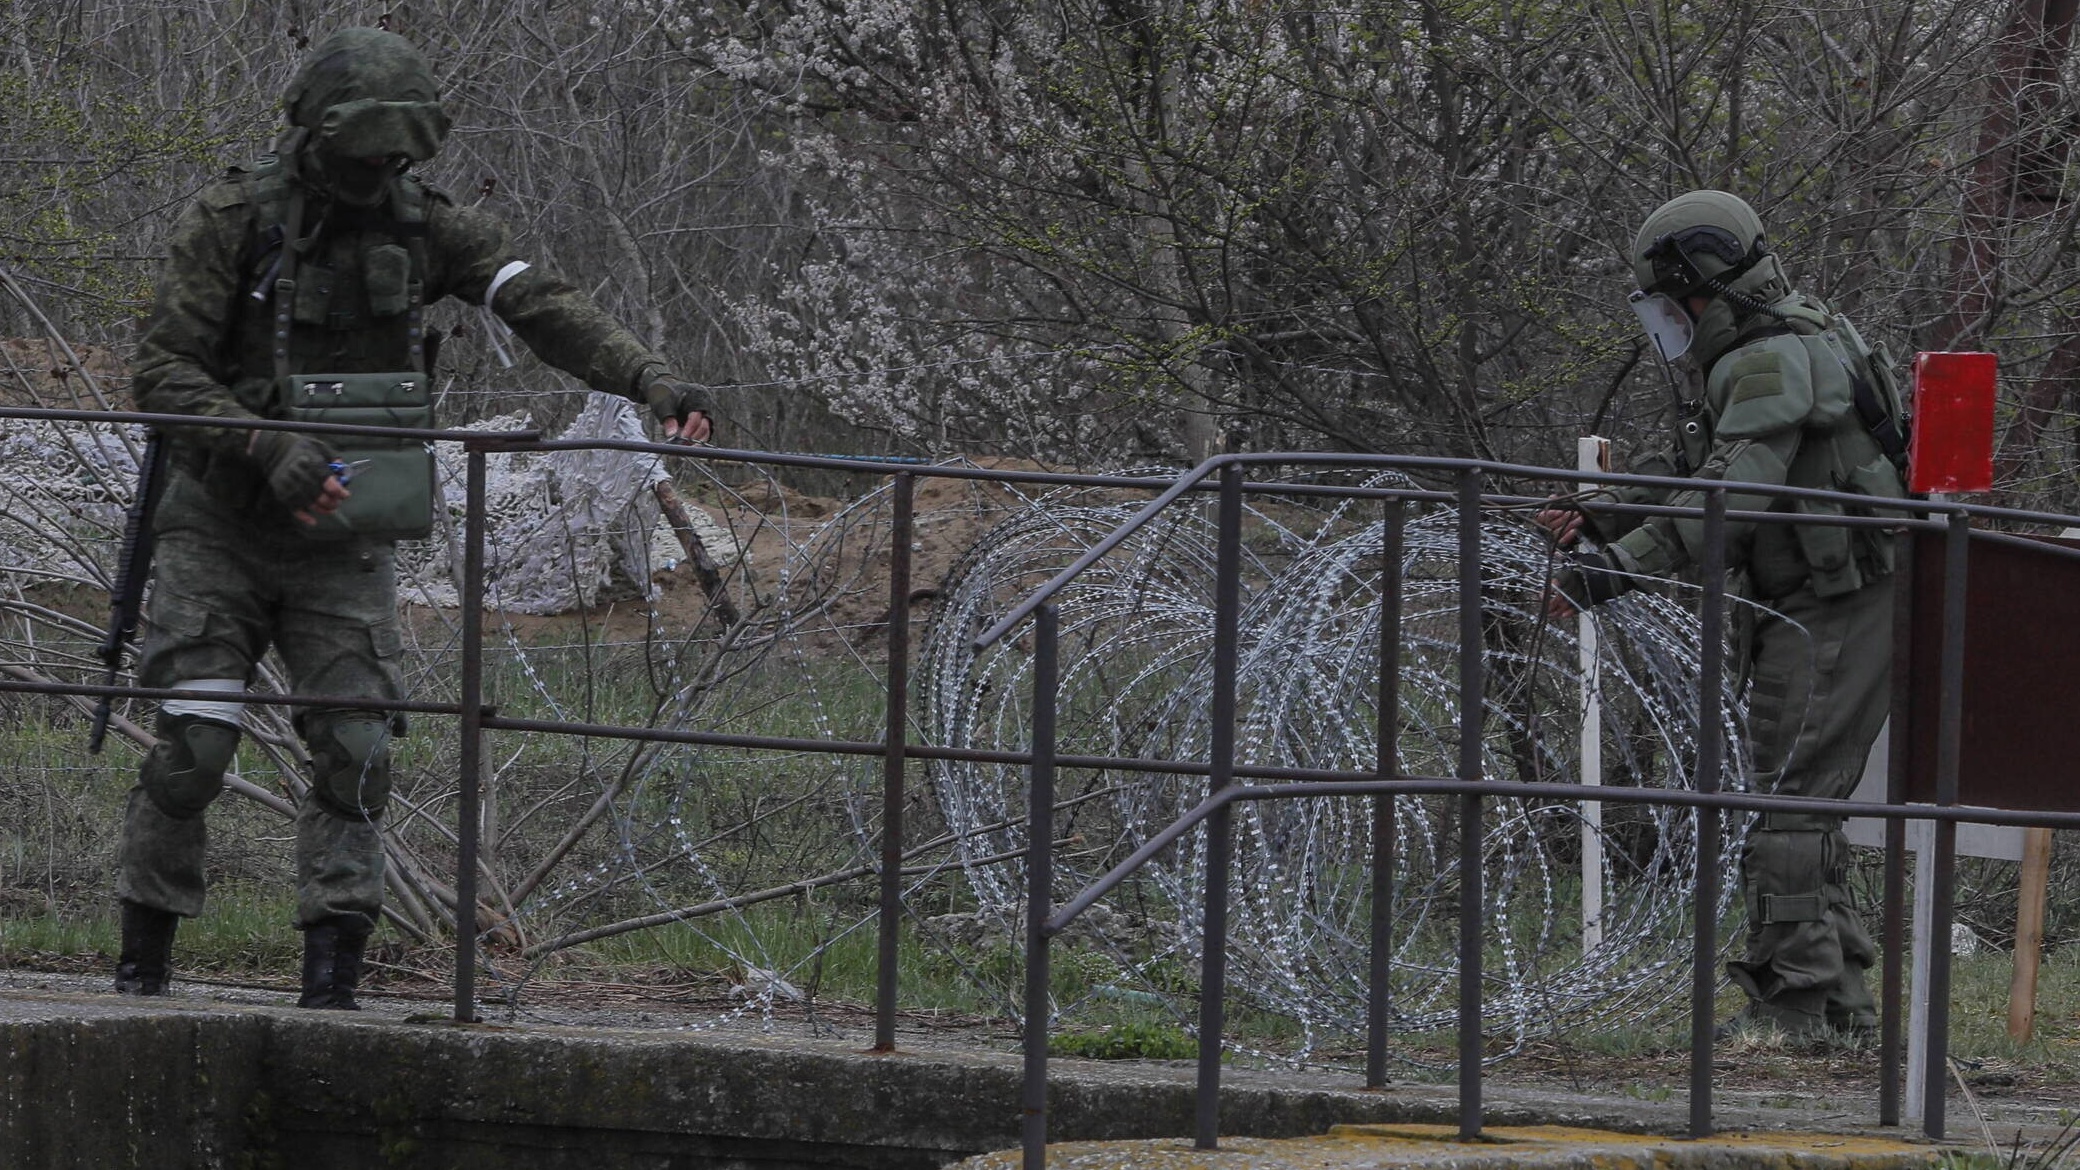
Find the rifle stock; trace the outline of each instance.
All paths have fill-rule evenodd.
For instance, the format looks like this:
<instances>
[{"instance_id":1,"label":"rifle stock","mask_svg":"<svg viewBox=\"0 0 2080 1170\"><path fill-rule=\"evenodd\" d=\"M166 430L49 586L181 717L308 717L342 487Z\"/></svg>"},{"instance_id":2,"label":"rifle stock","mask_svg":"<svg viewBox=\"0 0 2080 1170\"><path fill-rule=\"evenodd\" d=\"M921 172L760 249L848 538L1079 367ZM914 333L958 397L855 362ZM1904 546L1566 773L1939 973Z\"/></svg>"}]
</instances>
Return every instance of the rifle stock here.
<instances>
[{"instance_id":1,"label":"rifle stock","mask_svg":"<svg viewBox=\"0 0 2080 1170\"><path fill-rule=\"evenodd\" d=\"M146 582L149 575L154 539L150 520L165 479L167 456L165 442L157 431L149 433L136 491L127 514L115 579L111 588L111 618L99 651L104 668L103 686L114 686L119 673L125 644L133 638L140 623ZM112 696L102 695L96 701L88 746L90 754L100 753L111 715Z\"/></svg>"}]
</instances>

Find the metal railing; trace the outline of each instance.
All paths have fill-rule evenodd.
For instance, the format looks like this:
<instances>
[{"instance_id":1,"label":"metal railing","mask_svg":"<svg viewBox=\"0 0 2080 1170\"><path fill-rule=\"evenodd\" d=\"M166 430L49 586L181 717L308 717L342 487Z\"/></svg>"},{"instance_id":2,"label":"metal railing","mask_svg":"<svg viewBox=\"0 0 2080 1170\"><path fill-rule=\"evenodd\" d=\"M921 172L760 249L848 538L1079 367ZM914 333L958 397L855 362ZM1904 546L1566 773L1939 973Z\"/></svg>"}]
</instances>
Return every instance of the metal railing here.
<instances>
[{"instance_id":1,"label":"metal railing","mask_svg":"<svg viewBox=\"0 0 2080 1170\"><path fill-rule=\"evenodd\" d=\"M895 1049L905 763L910 758L1029 767L1023 1124L1026 1165L1045 1164L1050 939L1166 847L1203 826L1207 839L1195 1139L1204 1149L1217 1146L1224 1005L1231 809L1240 801L1369 796L1374 805L1366 1085L1385 1083L1395 797L1435 794L1459 797L1458 1128L1468 1138L1482 1130L1482 808L1486 799L1531 797L1696 808L1699 822L1692 949L1690 1127L1696 1137L1710 1133L1722 813L1783 811L1879 817L1887 820L1880 1124L1898 1125L1904 821L1934 821L1937 872L1934 938L1948 938L1957 823L2080 828L2080 814L1962 807L1958 797L1966 567L1970 540L2024 540L1973 529L1973 519L2066 526L2080 518L1937 501L1884 501L1813 490L1595 473L1441 458L1274 453L1218 456L1173 481L1145 507L974 640L983 649L1029 619L1035 630L1031 749L1023 752L964 749L911 741L908 717L912 529L916 479L927 477L1153 490L1150 479L905 464L893 473L886 724L880 743L505 717L484 700L482 644L486 458L496 452L611 449L717 462L817 468L878 476L890 471L859 459L611 440L542 440L533 432L417 430L94 411L0 408L0 417L156 426L276 429L460 443L466 455L460 697L453 703L274 694L246 696L249 703L363 708L456 716L460 729L456 921L464 923L476 900L478 778L488 732L544 732L652 742L881 757L883 786L875 1049ZM1903 761L1896 757L1887 804L1725 792L1718 736L1701 735L1693 790L1492 781L1482 777L1481 509L1536 501L1483 490L1498 474L1522 481L1702 489L1702 510L1656 505L1590 505L1610 512L1702 516L1705 554L1701 575L1702 665L1698 726L1718 726L1723 677L1725 532L1728 521L1820 523L1815 516L1727 510L1728 493L1882 507L1897 516L1831 518L1833 524L1942 531L1946 553L1936 804L1903 806ZM1241 604L1241 528L1244 492L1377 500L1384 520L1380 621L1377 763L1369 772L1247 765L1236 759L1234 732ZM1188 492L1218 494L1212 737L1206 762L1061 753L1057 741L1059 591ZM1459 627L1458 765L1454 777L1407 775L1398 756L1403 533L1410 501L1457 507ZM1052 904L1054 779L1059 769L1120 769L1208 777L1209 796L1060 908ZM1453 476L1456 489L1245 482L1251 465L1385 469ZM1929 1061L1922 1094L1926 1132L1942 1136L1949 955L1938 947L1930 962ZM222 697L209 692L0 679L0 692L163 699ZM457 1021L476 1019L477 933L457 929L453 1005ZM2080 553L2024 541L2043 551L2080 557Z\"/></svg>"},{"instance_id":2,"label":"metal railing","mask_svg":"<svg viewBox=\"0 0 2080 1170\"><path fill-rule=\"evenodd\" d=\"M1225 976L1229 810L1238 801L1370 795L1375 801L1373 905L1367 1037L1367 1086L1383 1085L1388 1009L1385 979L1391 932L1392 801L1396 795L1460 795L1458 1096L1460 1136L1474 1138L1482 1131L1482 910L1481 803L1484 798L1525 796L1691 806L1699 811L1691 1001L1690 1133L1710 1135L1722 810L1878 817L1886 820L1885 968L1882 979L1880 1124L1899 1124L1900 956L1905 820L1934 820L1936 869L1932 938L1949 937L1957 822L2080 828L2080 814L1964 808L1958 805L1967 566L1971 538L2022 539L1972 531L1973 516L2066 527L2070 516L1933 501L1892 501L1807 489L1588 473L1458 460L1272 453L1215 457L1190 473L975 639L980 650L1031 617L1036 633L1029 830L1024 1159L1029 1168L1045 1165L1049 940L1186 832L1203 825L1207 836L1195 1142L1216 1148ZM1702 516L1700 728L1718 726L1724 673L1726 526L1729 518L1762 523L1829 523L1943 531L1946 555L1935 806L1903 806L1903 761L1895 757L1887 804L1724 792L1720 739L1701 735L1692 792L1489 781L1481 779L1482 665L1479 520L1484 476L1498 473L1561 482L1703 490L1703 509L1609 506L1610 511ZM1242 468L1254 462L1456 471L1458 475L1460 662L1458 777L1406 776L1397 760L1401 511L1397 500L1386 507L1382 591L1378 763L1373 776L1332 772L1315 782L1259 787L1237 786L1232 733L1239 610L1234 552L1241 509ZM1059 614L1051 598L1175 500L1217 474L1221 483L1210 796L1050 915L1053 833L1046 832L1055 779L1056 664ZM1944 1134L1949 948L1934 947L1929 963L1926 1074L1921 1090L1925 1131L1935 1138ZM1877 517L1728 511L1728 493L1829 501L1899 514ZM2080 552L2024 541L2054 555L2080 557Z\"/></svg>"}]
</instances>

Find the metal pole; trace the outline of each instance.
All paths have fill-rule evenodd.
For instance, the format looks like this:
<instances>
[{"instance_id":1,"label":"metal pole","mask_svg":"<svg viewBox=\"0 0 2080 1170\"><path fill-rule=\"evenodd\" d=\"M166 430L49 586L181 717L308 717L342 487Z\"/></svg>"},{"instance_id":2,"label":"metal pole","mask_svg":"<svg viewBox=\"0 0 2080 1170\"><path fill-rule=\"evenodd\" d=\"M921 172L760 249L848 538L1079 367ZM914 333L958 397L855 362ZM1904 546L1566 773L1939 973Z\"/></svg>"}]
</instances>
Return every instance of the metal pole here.
<instances>
[{"instance_id":1,"label":"metal pole","mask_svg":"<svg viewBox=\"0 0 2080 1170\"><path fill-rule=\"evenodd\" d=\"M1204 913L1195 1140L1196 1148L1210 1150L1218 1148L1218 1117L1226 967L1226 945L1232 842L1232 813L1226 805L1208 819ZM1209 791L1217 791L1234 782L1236 695L1239 652L1240 552L1243 473L1240 465L1230 464L1221 468L1216 566L1212 712L1209 733Z\"/></svg>"},{"instance_id":2,"label":"metal pole","mask_svg":"<svg viewBox=\"0 0 2080 1170\"><path fill-rule=\"evenodd\" d=\"M1482 809L1479 795L1469 793L1461 797L1459 857L1459 1129L1462 1140L1478 1138L1482 1128L1482 959L1484 903ZM1461 472L1459 487L1460 730L1458 779L1477 782L1482 778L1482 755L1484 668L1482 615L1480 514L1482 474L1477 466Z\"/></svg>"},{"instance_id":3,"label":"metal pole","mask_svg":"<svg viewBox=\"0 0 2080 1170\"><path fill-rule=\"evenodd\" d=\"M1948 1072L1947 1044L1950 986L1950 936L1954 905L1956 822L1936 821L1933 837L1934 895L1928 939L1928 959L1926 1061L1923 1084L1925 1135L1939 1140L1945 1135L1944 1100ZM1945 573L1937 748L1936 805L1951 806L1958 804L1970 525L1968 513L1952 512L1945 538Z\"/></svg>"},{"instance_id":4,"label":"metal pole","mask_svg":"<svg viewBox=\"0 0 2080 1170\"><path fill-rule=\"evenodd\" d=\"M1047 1068L1050 1007L1050 954L1046 925L1051 906L1058 666L1058 607L1048 602L1035 612L1033 756L1029 771L1027 893L1027 944L1025 992L1022 1149L1024 1170L1045 1170L1047 1135Z\"/></svg>"},{"instance_id":5,"label":"metal pole","mask_svg":"<svg viewBox=\"0 0 2080 1170\"><path fill-rule=\"evenodd\" d=\"M886 727L883 778L884 795L882 825L875 1052L890 1052L896 1048L895 1022L898 987L898 949L902 891L903 823L905 787L911 567L914 536L914 476L907 471L894 475L890 570L890 605L887 633Z\"/></svg>"},{"instance_id":6,"label":"metal pole","mask_svg":"<svg viewBox=\"0 0 2080 1170\"><path fill-rule=\"evenodd\" d=\"M464 521L464 564L460 598L462 631L459 729L458 840L455 910L457 945L453 1014L457 1022L475 1022L474 991L477 953L477 876L482 737L482 629L483 557L485 539L486 451L473 446L466 448L466 507Z\"/></svg>"},{"instance_id":7,"label":"metal pole","mask_svg":"<svg viewBox=\"0 0 2080 1170\"><path fill-rule=\"evenodd\" d=\"M1906 821L1887 817L1884 827L1880 1045L1879 1125L1894 1126L1901 1124L1902 1005L1904 1001L1905 882ZM1895 806L1905 804L1911 733L1911 675L1915 569L1913 565L1920 533L1910 530L1895 539L1893 663L1886 802Z\"/></svg>"},{"instance_id":8,"label":"metal pole","mask_svg":"<svg viewBox=\"0 0 2080 1170\"><path fill-rule=\"evenodd\" d=\"M1697 814L1697 853L1695 890L1689 1135L1704 1138L1713 1133L1711 1068L1717 982L1717 924L1722 844L1721 814L1716 808L1700 807ZM1725 489L1713 486L1706 491L1703 527L1699 728L1696 788L1700 793L1717 793L1721 788L1723 760L1721 725L1724 639L1725 529Z\"/></svg>"},{"instance_id":9,"label":"metal pole","mask_svg":"<svg viewBox=\"0 0 2080 1170\"><path fill-rule=\"evenodd\" d=\"M1386 1049L1390 1022L1394 854L1397 829L1394 796L1387 794L1373 797L1373 857L1368 984L1366 1088L1380 1088L1386 1084ZM1399 683L1401 651L1402 565L1405 525L1405 502L1399 498L1386 502L1383 519L1377 717L1377 777L1386 781L1399 775L1398 733L1400 720Z\"/></svg>"}]
</instances>

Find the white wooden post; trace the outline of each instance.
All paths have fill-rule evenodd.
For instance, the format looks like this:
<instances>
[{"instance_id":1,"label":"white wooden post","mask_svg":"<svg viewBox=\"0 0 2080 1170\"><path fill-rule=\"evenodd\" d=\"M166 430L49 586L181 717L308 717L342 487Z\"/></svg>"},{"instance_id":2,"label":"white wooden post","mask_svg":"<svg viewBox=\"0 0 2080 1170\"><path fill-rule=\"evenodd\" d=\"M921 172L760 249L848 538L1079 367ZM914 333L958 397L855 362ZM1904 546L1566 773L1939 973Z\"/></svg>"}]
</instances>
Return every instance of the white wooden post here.
<instances>
[{"instance_id":1,"label":"white wooden post","mask_svg":"<svg viewBox=\"0 0 2080 1170\"><path fill-rule=\"evenodd\" d=\"M1579 732L1580 783L1588 787L1602 784L1600 679L1597 630L1590 611L1577 614L1581 688L1581 721ZM1581 852L1582 949L1585 956L1598 948L1603 939L1603 866L1601 802L1585 801L1582 809ZM1598 472L1609 471L1609 441L1596 435L1578 438L1578 471Z\"/></svg>"}]
</instances>

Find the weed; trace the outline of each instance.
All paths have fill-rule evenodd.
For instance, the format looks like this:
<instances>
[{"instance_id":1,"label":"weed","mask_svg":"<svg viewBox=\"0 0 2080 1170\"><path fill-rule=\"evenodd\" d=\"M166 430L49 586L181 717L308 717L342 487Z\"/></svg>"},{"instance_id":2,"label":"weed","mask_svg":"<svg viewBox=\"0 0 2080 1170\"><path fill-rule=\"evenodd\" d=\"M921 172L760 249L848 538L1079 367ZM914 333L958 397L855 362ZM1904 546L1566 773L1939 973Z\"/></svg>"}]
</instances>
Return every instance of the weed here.
<instances>
[{"instance_id":1,"label":"weed","mask_svg":"<svg viewBox=\"0 0 2080 1170\"><path fill-rule=\"evenodd\" d=\"M1129 1022L1088 1031L1062 1032L1049 1037L1050 1055L1101 1060L1185 1060L1197 1057L1198 1042L1175 1025L1150 1022Z\"/></svg>"}]
</instances>

